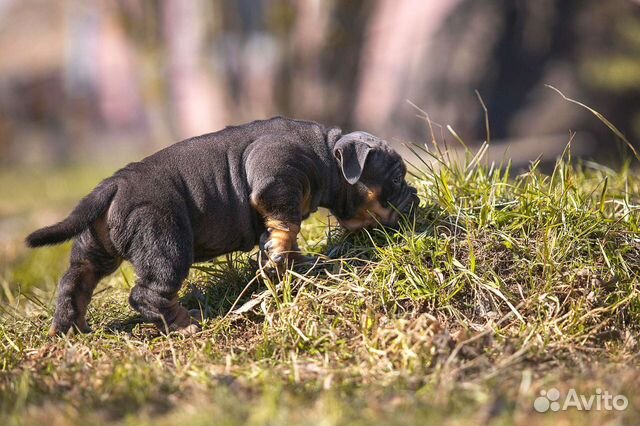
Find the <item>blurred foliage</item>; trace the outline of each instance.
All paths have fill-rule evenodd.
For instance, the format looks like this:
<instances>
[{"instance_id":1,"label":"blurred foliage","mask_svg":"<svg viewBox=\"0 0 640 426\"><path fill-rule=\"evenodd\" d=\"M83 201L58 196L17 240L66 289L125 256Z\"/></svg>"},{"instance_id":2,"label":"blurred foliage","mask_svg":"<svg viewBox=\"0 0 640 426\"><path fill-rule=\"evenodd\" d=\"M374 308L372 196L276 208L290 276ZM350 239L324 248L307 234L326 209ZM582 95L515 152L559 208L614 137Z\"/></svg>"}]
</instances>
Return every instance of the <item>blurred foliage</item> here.
<instances>
[{"instance_id":1,"label":"blurred foliage","mask_svg":"<svg viewBox=\"0 0 640 426\"><path fill-rule=\"evenodd\" d=\"M0 164L59 164L90 156L101 159L121 151L147 152L181 139L254 119L281 114L376 132L388 139L422 141L429 132L406 100L425 110L436 123L449 124L469 143L484 139L484 115L474 92L477 88L487 104L494 140L533 139L539 152L557 153L557 146L565 144L567 129L578 130L582 155L621 161L607 130L586 114L569 107L543 86L549 84L603 112L634 142L640 137L640 3L626 0L544 0L533 2L522 0L438 0L297 2L290 0L191 1L165 0L154 2L48 2L7 0L0 10L0 58L9 58L0 67ZM525 155L513 151L515 164L525 164L539 153Z\"/></svg>"},{"instance_id":2,"label":"blurred foliage","mask_svg":"<svg viewBox=\"0 0 640 426\"><path fill-rule=\"evenodd\" d=\"M13 168L0 170L0 281L10 284L11 291L21 292L29 292L36 288L53 288L67 265L70 243L43 250L26 250L23 240L27 233L40 226L51 224L68 214L77 201L85 195L103 178L113 172L113 168L104 165L92 166L86 165L52 169L36 169L28 171L23 168Z\"/></svg>"}]
</instances>

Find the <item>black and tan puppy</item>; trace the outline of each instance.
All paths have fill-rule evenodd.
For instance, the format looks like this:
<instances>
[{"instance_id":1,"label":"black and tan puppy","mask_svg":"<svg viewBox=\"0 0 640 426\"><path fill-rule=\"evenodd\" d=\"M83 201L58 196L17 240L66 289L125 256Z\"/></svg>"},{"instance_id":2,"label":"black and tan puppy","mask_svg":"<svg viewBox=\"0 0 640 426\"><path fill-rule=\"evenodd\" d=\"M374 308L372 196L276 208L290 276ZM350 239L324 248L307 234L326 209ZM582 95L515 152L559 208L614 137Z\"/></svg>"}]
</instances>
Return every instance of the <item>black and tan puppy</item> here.
<instances>
[{"instance_id":1,"label":"black and tan puppy","mask_svg":"<svg viewBox=\"0 0 640 426\"><path fill-rule=\"evenodd\" d=\"M70 267L61 279L51 334L66 333L72 326L83 332L90 331L86 318L87 308L98 281L116 270L122 260L131 261L138 277L129 297L131 306L162 329L190 331L197 329L187 310L179 304L176 296L193 262L202 261L236 250L248 251L261 241L261 246L275 265L300 256L296 240L302 221L320 206L328 208L345 228L352 230L378 223L393 225L398 219L398 212L407 211L417 200L416 191L405 183L406 168L400 156L383 141L362 131L343 135L339 128L328 128L313 122L275 118L226 129L179 142L138 162L130 164L102 182L78 204L69 216L59 223L36 231L26 238L30 247L59 243L77 236L71 254Z\"/></svg>"}]
</instances>

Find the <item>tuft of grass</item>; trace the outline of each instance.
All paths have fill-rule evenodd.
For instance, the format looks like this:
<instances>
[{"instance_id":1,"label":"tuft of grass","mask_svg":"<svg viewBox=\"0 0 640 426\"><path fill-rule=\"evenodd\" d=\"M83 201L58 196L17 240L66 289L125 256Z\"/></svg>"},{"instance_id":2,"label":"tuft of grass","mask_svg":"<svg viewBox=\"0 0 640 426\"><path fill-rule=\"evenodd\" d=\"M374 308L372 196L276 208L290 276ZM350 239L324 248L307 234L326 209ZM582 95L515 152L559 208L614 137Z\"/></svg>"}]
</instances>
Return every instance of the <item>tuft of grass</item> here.
<instances>
[{"instance_id":1,"label":"tuft of grass","mask_svg":"<svg viewBox=\"0 0 640 426\"><path fill-rule=\"evenodd\" d=\"M336 228L324 212L303 225L304 248L332 258L311 270L292 269L276 280L256 273L256 253L233 255L195 266L182 293L182 302L207 314L202 331L193 337L163 336L144 323L127 307L127 293L135 277L127 266L101 284L89 312L94 334L52 338L45 335L51 316L52 281L19 283L22 270L59 268L65 248L43 249L51 254L13 265L0 318L0 421L4 424L174 424L182 422L193 424L396 424L439 423L526 424L632 422L640 413L640 395L637 391L640 305L640 174L626 166L617 171L593 163L571 161L569 149L548 175L541 172L536 161L525 171L514 172L509 164L489 164L483 158L487 145L456 163L440 147L414 146L420 168L413 171L422 202L415 217L405 218L399 230L380 229L351 233ZM591 396L598 388L629 398L626 412L570 411L538 414L532 405L541 390L552 387L564 392L573 387Z\"/></svg>"}]
</instances>

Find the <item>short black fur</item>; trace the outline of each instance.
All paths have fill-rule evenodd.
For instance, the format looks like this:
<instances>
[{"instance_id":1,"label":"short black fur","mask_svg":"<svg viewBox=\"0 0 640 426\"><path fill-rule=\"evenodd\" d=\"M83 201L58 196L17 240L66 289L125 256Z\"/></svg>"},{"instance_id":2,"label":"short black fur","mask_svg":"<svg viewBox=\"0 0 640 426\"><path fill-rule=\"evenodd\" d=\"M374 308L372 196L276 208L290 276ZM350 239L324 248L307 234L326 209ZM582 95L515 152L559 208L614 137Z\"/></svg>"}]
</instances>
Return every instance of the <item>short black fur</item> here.
<instances>
[{"instance_id":1,"label":"short black fur","mask_svg":"<svg viewBox=\"0 0 640 426\"><path fill-rule=\"evenodd\" d=\"M68 217L59 223L36 231L27 237L26 242L31 247L55 244L77 236L72 250L70 266L60 283L52 333L64 333L73 327L87 332L86 311L94 289L100 279L114 271L123 259L132 262L138 277L129 299L132 307L161 328L171 330L187 329L194 323L178 301L176 295L193 262L202 261L237 250L248 251L261 241L268 241L274 227L279 228L282 235L290 236L292 250L296 250L295 236L302 220L319 207L327 207L339 218L348 219L357 214L365 200L364 192L370 184L385 188L389 183L381 181L387 173L367 173L367 169L388 169L403 161L385 142L361 131L342 136L341 129L325 127L317 123L276 117L268 120L258 121L189 139L170 146L138 162L129 164L102 182L80 202ZM406 206L416 202L415 191L403 181L400 199L395 202ZM337 144L346 152L354 152L349 161L335 149ZM269 256L280 263L288 256L269 252ZM364 149L355 144L367 144ZM365 150L369 155L358 155Z\"/></svg>"}]
</instances>

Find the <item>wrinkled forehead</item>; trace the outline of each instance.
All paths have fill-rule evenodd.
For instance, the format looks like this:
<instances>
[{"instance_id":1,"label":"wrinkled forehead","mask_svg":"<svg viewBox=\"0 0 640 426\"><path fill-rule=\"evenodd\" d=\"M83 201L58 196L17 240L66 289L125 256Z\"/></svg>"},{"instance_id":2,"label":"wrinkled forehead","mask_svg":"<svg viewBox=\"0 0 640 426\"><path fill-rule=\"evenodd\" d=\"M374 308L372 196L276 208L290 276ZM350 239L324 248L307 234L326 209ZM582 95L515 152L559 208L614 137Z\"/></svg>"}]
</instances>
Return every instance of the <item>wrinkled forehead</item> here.
<instances>
[{"instance_id":1,"label":"wrinkled forehead","mask_svg":"<svg viewBox=\"0 0 640 426\"><path fill-rule=\"evenodd\" d=\"M406 170L406 167L402 158L391 146L388 142L369 133L362 131L359 131L348 134L347 136L364 142L375 150L373 155L368 156L368 164L376 168L378 172L382 172L399 167L403 170L403 174Z\"/></svg>"},{"instance_id":2,"label":"wrinkled forehead","mask_svg":"<svg viewBox=\"0 0 640 426\"><path fill-rule=\"evenodd\" d=\"M386 141L371 134L363 131L357 131L345 135L364 142L368 144L372 148L390 152L395 152L391 147Z\"/></svg>"}]
</instances>

